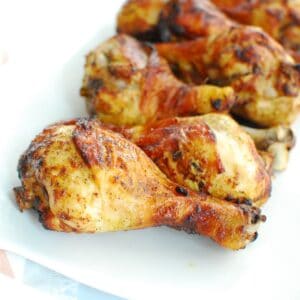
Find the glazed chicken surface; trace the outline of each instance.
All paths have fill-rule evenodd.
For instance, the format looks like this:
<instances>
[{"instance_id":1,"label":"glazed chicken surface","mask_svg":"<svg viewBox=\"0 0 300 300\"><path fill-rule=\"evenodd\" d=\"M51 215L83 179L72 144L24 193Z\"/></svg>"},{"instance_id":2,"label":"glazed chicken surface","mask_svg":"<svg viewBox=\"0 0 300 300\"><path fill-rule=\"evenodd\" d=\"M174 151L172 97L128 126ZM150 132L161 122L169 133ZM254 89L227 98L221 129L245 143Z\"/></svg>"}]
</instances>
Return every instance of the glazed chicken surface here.
<instances>
[{"instance_id":1,"label":"glazed chicken surface","mask_svg":"<svg viewBox=\"0 0 300 300\"><path fill-rule=\"evenodd\" d=\"M210 237L222 246L234 249L238 249L244 247L257 236L256 229L260 222L265 220L258 209L249 205L233 203L203 194L196 193L172 182L165 176L142 150L120 135L104 128L99 121L81 119L62 123L58 123L48 127L34 139L19 161L19 175L22 183L21 187L15 188L17 202L21 210L33 208L39 212L41 221L45 227L52 230L70 232L101 232L121 230L126 230L165 225Z\"/></svg>"},{"instance_id":2,"label":"glazed chicken surface","mask_svg":"<svg viewBox=\"0 0 300 300\"><path fill-rule=\"evenodd\" d=\"M156 47L160 55L164 57L170 64L176 76L188 83L200 84L204 82L222 87L229 86L233 88L237 97L233 107L232 112L243 118L263 127L269 127L281 124L288 124L292 122L299 111L300 103L299 76L299 67L292 58L275 40L258 28L238 24L230 20L211 3L205 0L171 0L166 3L161 3L161 10L152 14L158 17L153 19L150 28L152 34L149 40L157 42ZM134 0L125 4L118 17L118 31L134 35L139 38L146 39L150 34L141 27L135 26L142 32L135 32L128 29L129 23L133 26L136 19L133 15L135 10L130 10L130 6L134 5L138 14L141 15L140 10L152 8L152 0L144 1ZM128 18L128 11L132 15Z\"/></svg>"},{"instance_id":3,"label":"glazed chicken surface","mask_svg":"<svg viewBox=\"0 0 300 300\"><path fill-rule=\"evenodd\" d=\"M256 0L252 1L236 0L212 0L218 8L219 8L231 18L241 23L258 26L262 28L283 45L285 49L289 50L297 62L300 62L300 2L297 0Z\"/></svg>"},{"instance_id":4,"label":"glazed chicken surface","mask_svg":"<svg viewBox=\"0 0 300 300\"><path fill-rule=\"evenodd\" d=\"M166 174L168 178L179 184L199 192L204 192L216 197L239 203L252 203L256 206L262 205L270 195L271 185L271 179L264 162L258 153L252 139L230 116L223 114L207 114L203 116L167 119L143 126L128 128L119 128L110 125L110 128L121 133L136 144L155 162L162 172Z\"/></svg>"},{"instance_id":5,"label":"glazed chicken surface","mask_svg":"<svg viewBox=\"0 0 300 300\"><path fill-rule=\"evenodd\" d=\"M86 98L88 109L91 114L95 114L104 122L133 125L144 124L148 122L174 116L183 116L203 114L216 111L228 111L234 103L235 97L231 87L219 87L205 84L197 86L185 84L174 76L167 63L164 59L158 56L155 50L145 47L133 38L126 35L117 35L103 43L93 51L88 54L85 67L85 75L80 94Z\"/></svg>"}]
</instances>

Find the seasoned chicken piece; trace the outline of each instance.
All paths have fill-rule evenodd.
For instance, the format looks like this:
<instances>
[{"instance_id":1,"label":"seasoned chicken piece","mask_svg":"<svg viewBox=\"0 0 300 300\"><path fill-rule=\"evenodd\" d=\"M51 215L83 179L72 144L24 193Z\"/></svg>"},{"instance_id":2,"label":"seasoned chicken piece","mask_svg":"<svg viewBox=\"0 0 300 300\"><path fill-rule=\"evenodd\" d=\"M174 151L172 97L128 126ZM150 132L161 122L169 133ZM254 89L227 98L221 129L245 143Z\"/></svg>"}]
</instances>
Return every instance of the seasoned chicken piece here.
<instances>
[{"instance_id":1,"label":"seasoned chicken piece","mask_svg":"<svg viewBox=\"0 0 300 300\"><path fill-rule=\"evenodd\" d=\"M109 125L112 129L120 132L139 146L171 180L196 191L204 192L216 197L239 203L250 202L257 206L262 205L270 195L271 185L271 180L263 161L257 152L254 143L247 133L229 116L224 114L208 114L203 116L167 119L154 123L131 128L117 128Z\"/></svg>"},{"instance_id":2,"label":"seasoned chicken piece","mask_svg":"<svg viewBox=\"0 0 300 300\"><path fill-rule=\"evenodd\" d=\"M236 0L212 0L218 7L230 17L242 23L261 27L275 39L281 43L293 55L297 62L300 62L300 2L297 0L256 0L252 1Z\"/></svg>"},{"instance_id":3,"label":"seasoned chicken piece","mask_svg":"<svg viewBox=\"0 0 300 300\"><path fill-rule=\"evenodd\" d=\"M159 57L152 48L145 48L133 38L125 35L117 35L102 44L88 55L85 67L85 75L80 95L85 96L90 113L97 115L103 122L134 125L174 116L184 116L202 114L215 111L227 111L233 104L235 98L231 87L218 87L206 84L197 86L186 84L176 79L165 60Z\"/></svg>"},{"instance_id":4,"label":"seasoned chicken piece","mask_svg":"<svg viewBox=\"0 0 300 300\"><path fill-rule=\"evenodd\" d=\"M117 18L117 31L120 33L124 33L132 35L142 39L149 40L156 39L157 33L157 24L158 24L161 12L168 0L138 0L140 1L132 0L128 0L123 6Z\"/></svg>"},{"instance_id":5,"label":"seasoned chicken piece","mask_svg":"<svg viewBox=\"0 0 300 300\"><path fill-rule=\"evenodd\" d=\"M41 221L47 229L69 232L101 232L121 230L126 230L165 225L210 237L222 246L234 249L238 249L244 247L257 236L256 230L259 223L265 220L265 216L260 215L260 210L250 205L243 204L239 205L205 195L196 193L172 182L165 176L142 150L120 135L104 128L99 121L82 119L53 125L47 128L34 139L30 146L20 159L18 168L22 186L15 189L16 199L21 210L33 208L39 212Z\"/></svg>"},{"instance_id":6,"label":"seasoned chicken piece","mask_svg":"<svg viewBox=\"0 0 300 300\"><path fill-rule=\"evenodd\" d=\"M232 26L236 26L235 22L229 19L210 2L206 0L129 0L123 6L117 18L117 32L134 36L139 39L143 40L156 42L161 41L165 42L167 41L185 39L192 39L201 36L209 37L208 36L217 34L221 31Z\"/></svg>"},{"instance_id":7,"label":"seasoned chicken piece","mask_svg":"<svg viewBox=\"0 0 300 300\"><path fill-rule=\"evenodd\" d=\"M162 6L160 15L156 10L156 27L153 18L151 40L156 42L177 41L177 43L164 43L157 45L158 52L171 63L173 70L178 77L189 83L200 83L205 82L220 86L232 86L238 97L237 102L233 109L234 113L261 126L269 127L292 122L299 110L300 103L299 78L300 68L281 46L267 34L257 28L237 24L229 19L216 8L213 4L206 0L171 0ZM125 19L134 29L135 18L128 18L125 8L120 12L118 20L124 20L118 24L118 32L125 32L147 39L149 35L143 28L137 33L124 27ZM152 0L145 1L135 0L126 4L124 8L132 6L139 7L140 11L144 9L147 1L147 7L151 9ZM131 14L135 14L132 9Z\"/></svg>"},{"instance_id":8,"label":"seasoned chicken piece","mask_svg":"<svg viewBox=\"0 0 300 300\"><path fill-rule=\"evenodd\" d=\"M241 27L225 30L214 38L201 38L179 43L161 43L156 46L158 52L172 64L181 78L189 82L198 82L206 78L207 82L221 86L231 86L236 93L237 99L232 111L243 118L264 127L270 127L282 124L289 124L294 120L299 111L300 105L300 75L298 67L294 65L293 61L289 55L285 53L282 47L259 29L252 27Z\"/></svg>"}]
</instances>

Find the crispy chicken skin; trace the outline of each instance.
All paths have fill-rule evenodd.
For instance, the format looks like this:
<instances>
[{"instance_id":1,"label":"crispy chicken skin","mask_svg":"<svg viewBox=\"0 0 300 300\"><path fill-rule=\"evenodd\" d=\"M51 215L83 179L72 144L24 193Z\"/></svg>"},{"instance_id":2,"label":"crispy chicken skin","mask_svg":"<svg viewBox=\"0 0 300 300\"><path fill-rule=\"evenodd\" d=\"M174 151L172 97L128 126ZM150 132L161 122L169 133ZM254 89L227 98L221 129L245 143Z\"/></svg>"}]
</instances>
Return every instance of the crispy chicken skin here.
<instances>
[{"instance_id":1,"label":"crispy chicken skin","mask_svg":"<svg viewBox=\"0 0 300 300\"><path fill-rule=\"evenodd\" d=\"M123 6L117 18L117 31L120 33L124 33L135 36L142 39L149 40L155 38L156 34L158 21L160 17L161 12L168 0L142 0L138 1L134 0L128 0Z\"/></svg>"},{"instance_id":2,"label":"crispy chicken skin","mask_svg":"<svg viewBox=\"0 0 300 300\"><path fill-rule=\"evenodd\" d=\"M237 94L237 100L232 111L243 118L263 127L269 127L281 124L288 124L292 122L299 110L300 103L299 78L300 68L282 47L267 34L257 28L238 24L230 20L211 3L205 0L171 0L162 6L161 12L156 19L156 26L152 25L151 41L158 42L164 42L157 45L158 52L172 65L172 69L179 78L189 83L209 83L219 86L231 86ZM150 34L141 32L128 31L119 23L118 28L119 32L124 32L147 39ZM134 0L123 7L134 5L141 10L146 6L141 6L139 0ZM127 18L126 10L121 10L118 20ZM127 22L134 22L134 18L128 18ZM150 9L152 0L148 0Z\"/></svg>"},{"instance_id":3,"label":"crispy chicken skin","mask_svg":"<svg viewBox=\"0 0 300 300\"><path fill-rule=\"evenodd\" d=\"M121 132L126 137L135 143L155 162L162 172L166 174L168 178L179 184L196 191L204 192L216 197L239 203L250 202L257 206L261 206L270 195L271 185L271 179L263 160L257 152L255 145L250 137L230 116L223 114L207 114L203 116L167 119L143 126L139 126L131 128L120 128L109 125L111 129Z\"/></svg>"},{"instance_id":4,"label":"crispy chicken skin","mask_svg":"<svg viewBox=\"0 0 300 300\"><path fill-rule=\"evenodd\" d=\"M256 0L252 1L236 0L212 0L213 3L230 17L241 23L258 26L262 28L283 45L294 57L297 62L300 62L300 2L296 0Z\"/></svg>"},{"instance_id":5,"label":"crispy chicken skin","mask_svg":"<svg viewBox=\"0 0 300 300\"><path fill-rule=\"evenodd\" d=\"M192 39L201 36L206 36L218 34L223 29L235 26L235 22L229 19L210 2L206 0L156 0L131 0L126 2L119 13L117 20L117 32L134 36L139 39L143 40L156 42L160 41L164 42L173 40Z\"/></svg>"},{"instance_id":6,"label":"crispy chicken skin","mask_svg":"<svg viewBox=\"0 0 300 300\"><path fill-rule=\"evenodd\" d=\"M110 122L121 124L135 125L174 116L184 116L202 114L210 112L230 110L235 98L231 87L219 87L211 85L202 85L196 86L183 83L174 76L165 60L157 55L155 50L145 47L133 38L125 35L117 35L102 44L87 56L82 89L80 94L86 98L88 109L92 114L96 114L104 122Z\"/></svg>"},{"instance_id":7,"label":"crispy chicken skin","mask_svg":"<svg viewBox=\"0 0 300 300\"><path fill-rule=\"evenodd\" d=\"M92 232L101 232L121 230L126 230L165 225L178 229L208 236L224 247L235 249L243 248L257 236L256 229L259 223L265 220L265 216L260 215L260 210L250 205L232 203L202 194L197 194L170 181L147 156L142 150L120 135L104 128L99 121L80 119L50 126L37 136L20 159L18 168L22 186L15 189L16 199L21 210L33 208L39 212L41 221L46 228L58 231Z\"/></svg>"},{"instance_id":8,"label":"crispy chicken skin","mask_svg":"<svg viewBox=\"0 0 300 300\"><path fill-rule=\"evenodd\" d=\"M159 53L175 67L180 77L189 82L196 82L204 79L213 84L221 86L232 86L237 96L236 102L232 110L236 114L243 118L263 127L270 127L282 124L290 124L298 114L300 106L300 92L299 88L300 74L292 59L283 49L280 45L259 29L252 27L240 27L224 31L214 38L203 38L177 43L161 43L156 46Z\"/></svg>"}]
</instances>

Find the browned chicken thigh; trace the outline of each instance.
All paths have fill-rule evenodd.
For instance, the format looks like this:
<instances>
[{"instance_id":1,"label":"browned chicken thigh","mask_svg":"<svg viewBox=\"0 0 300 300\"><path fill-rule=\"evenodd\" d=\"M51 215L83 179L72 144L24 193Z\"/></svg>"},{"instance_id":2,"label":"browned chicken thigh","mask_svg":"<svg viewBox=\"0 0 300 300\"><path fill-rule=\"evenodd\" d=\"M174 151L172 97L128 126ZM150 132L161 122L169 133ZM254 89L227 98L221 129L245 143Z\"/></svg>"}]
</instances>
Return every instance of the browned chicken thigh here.
<instances>
[{"instance_id":1,"label":"browned chicken thigh","mask_svg":"<svg viewBox=\"0 0 300 300\"><path fill-rule=\"evenodd\" d=\"M271 185L271 179L263 160L258 153L251 138L230 116L223 114L207 114L203 116L167 119L150 124L130 128L126 127L121 128L116 126L108 125L112 129L120 132L126 137L138 145L172 181L196 191L204 192L216 197L239 203L252 203L256 206L262 205L270 195Z\"/></svg>"},{"instance_id":2,"label":"browned chicken thigh","mask_svg":"<svg viewBox=\"0 0 300 300\"><path fill-rule=\"evenodd\" d=\"M228 111L234 103L234 94L231 87L219 87L211 85L189 85L182 82L173 75L166 61L157 55L155 50L145 47L133 38L125 35L118 35L103 43L88 55L85 68L85 75L80 94L86 98L88 107L90 112L97 115L104 122L134 125L175 116L197 115L215 111Z\"/></svg>"},{"instance_id":3,"label":"browned chicken thigh","mask_svg":"<svg viewBox=\"0 0 300 300\"><path fill-rule=\"evenodd\" d=\"M33 208L39 212L41 221L46 228L59 231L91 232L101 232L121 230L126 230L165 225L208 236L224 247L235 249L243 248L257 236L256 229L260 222L265 220L258 209L249 205L232 203L202 194L198 194L172 182L165 176L142 150L120 135L104 128L99 121L82 119L53 125L48 127L34 139L30 146L19 161L19 175L23 185L15 189L17 202L21 210Z\"/></svg>"},{"instance_id":4,"label":"browned chicken thigh","mask_svg":"<svg viewBox=\"0 0 300 300\"><path fill-rule=\"evenodd\" d=\"M281 43L293 56L297 62L300 62L300 2L296 0L256 0L252 1L238 0L212 0L213 3L230 17L242 23L261 27L275 39Z\"/></svg>"},{"instance_id":5,"label":"browned chicken thigh","mask_svg":"<svg viewBox=\"0 0 300 300\"><path fill-rule=\"evenodd\" d=\"M176 75L188 83L210 83L221 87L231 86L238 97L232 110L235 114L260 126L267 127L291 123L299 111L300 103L299 76L300 68L282 47L267 34L257 28L237 24L229 19L216 8L213 4L206 0L171 0L161 4L160 13L157 5L154 10L149 28L144 32L142 27L134 26L136 19L130 7L135 5L138 16L146 7L152 9L152 0L144 1L136 0L127 2L118 17L118 31L128 33L148 40L150 30L152 35L149 40L157 42L161 41L170 43L161 43L156 46L160 55L167 59ZM131 22L131 28L140 28L142 31L136 32L128 29Z\"/></svg>"}]
</instances>

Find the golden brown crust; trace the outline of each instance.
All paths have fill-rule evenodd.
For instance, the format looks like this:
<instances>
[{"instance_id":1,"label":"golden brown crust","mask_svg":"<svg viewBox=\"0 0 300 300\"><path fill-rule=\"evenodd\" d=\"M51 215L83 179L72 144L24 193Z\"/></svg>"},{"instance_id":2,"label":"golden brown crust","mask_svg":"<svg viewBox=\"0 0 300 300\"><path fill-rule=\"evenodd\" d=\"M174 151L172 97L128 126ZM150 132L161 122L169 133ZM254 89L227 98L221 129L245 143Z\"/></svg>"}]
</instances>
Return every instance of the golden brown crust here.
<instances>
[{"instance_id":1,"label":"golden brown crust","mask_svg":"<svg viewBox=\"0 0 300 300\"><path fill-rule=\"evenodd\" d=\"M148 157L136 146L116 133L106 129L97 120L79 120L69 123L58 123L47 128L33 140L30 146L20 159L19 168L22 187L15 188L17 203L21 209L34 208L39 212L41 221L46 228L59 231L92 232L100 232L116 230L126 230L154 226L167 225L175 228L206 235L210 237L221 245L233 249L238 249L244 247L257 236L256 230L258 223L265 220L258 209L247 205L237 205L205 195L199 195L168 180Z\"/></svg>"},{"instance_id":2,"label":"golden brown crust","mask_svg":"<svg viewBox=\"0 0 300 300\"><path fill-rule=\"evenodd\" d=\"M161 13L158 28L159 26L159 37L161 42L176 41L190 39L194 39L200 37L206 37L213 36L220 33L221 28L224 29L232 27L236 25L233 21L227 18L221 11L217 10L211 2L206 0L170 0L163 8Z\"/></svg>"},{"instance_id":3,"label":"golden brown crust","mask_svg":"<svg viewBox=\"0 0 300 300\"><path fill-rule=\"evenodd\" d=\"M197 191L208 192L212 179L213 178L224 171L222 164L217 152L216 146L216 138L213 132L206 123L199 118L184 119L182 118L173 118L164 120L153 124L149 124L142 132L141 136L136 140L136 144L144 150L146 154L150 157L167 176L174 181L184 185Z\"/></svg>"},{"instance_id":4,"label":"golden brown crust","mask_svg":"<svg viewBox=\"0 0 300 300\"><path fill-rule=\"evenodd\" d=\"M239 203L250 202L257 206L261 205L270 197L271 179L266 166L258 153L252 140L246 132L228 115L220 114L207 114L202 116L183 118L172 118L133 128L107 125L110 129L121 133L127 138L135 142L156 164L169 178L179 184L194 190L208 193L216 197Z\"/></svg>"},{"instance_id":5,"label":"golden brown crust","mask_svg":"<svg viewBox=\"0 0 300 300\"><path fill-rule=\"evenodd\" d=\"M117 18L117 33L123 33L138 37L142 39L150 40L155 39L157 34L156 30L162 9L169 0L154 0L150 1L146 0L142 0L138 1L134 0L128 0L123 6Z\"/></svg>"},{"instance_id":6,"label":"golden brown crust","mask_svg":"<svg viewBox=\"0 0 300 300\"><path fill-rule=\"evenodd\" d=\"M218 7L230 17L238 22L261 27L275 39L281 43L293 56L297 62L300 62L300 5L298 1L275 0L257 0L253 1L233 0L212 0Z\"/></svg>"},{"instance_id":7,"label":"golden brown crust","mask_svg":"<svg viewBox=\"0 0 300 300\"><path fill-rule=\"evenodd\" d=\"M290 124L298 113L300 108L299 78L300 68L282 47L267 34L256 28L238 24L228 18L216 8L213 4L206 0L171 0L162 7L159 16L156 20L156 28L151 31L157 33L150 38L156 42L162 41L167 42L171 41L176 43L162 43L157 46L160 54L172 64L172 68L177 75L186 82L199 84L204 82L223 87L231 86L238 96L237 103L233 109L234 113L260 126L267 127L275 126L279 124ZM287 27L284 37L295 34L294 22L291 27ZM140 0L130 1L142 11L144 7L139 7ZM224 1L226 7L228 2L235 8L235 1ZM119 14L126 18L126 14L122 10ZM258 1L253 1L248 5L256 5ZM148 0L148 8L151 9L151 0ZM267 7L271 2L265 1ZM127 22L134 22L133 18ZM141 31L137 37L141 38ZM127 32L134 35L134 32Z\"/></svg>"},{"instance_id":8,"label":"golden brown crust","mask_svg":"<svg viewBox=\"0 0 300 300\"><path fill-rule=\"evenodd\" d=\"M178 43L161 43L156 46L160 54L172 64L176 66L177 72L185 81L194 82L207 78L208 82L219 86L230 85L235 91L238 98L233 108L233 112L259 125L267 127L275 126L279 124L289 124L294 120L299 111L300 105L300 98L299 89L300 75L292 60L276 42L272 40L264 33L258 29L249 27L234 28L224 32L214 38L206 39L199 39Z\"/></svg>"},{"instance_id":9,"label":"golden brown crust","mask_svg":"<svg viewBox=\"0 0 300 300\"><path fill-rule=\"evenodd\" d=\"M168 0L128 0L120 11L117 20L117 28L118 32L128 34L142 40L157 42L165 42L175 40L188 39L192 39L200 36L205 37L219 33L221 29L225 29L236 24L227 18L223 13L216 9L214 5L209 1L205 0Z\"/></svg>"},{"instance_id":10,"label":"golden brown crust","mask_svg":"<svg viewBox=\"0 0 300 300\"><path fill-rule=\"evenodd\" d=\"M88 55L85 70L85 75L80 94L86 98L90 113L95 114L104 122L109 122L119 124L135 125L174 116L184 116L200 114L217 111L228 111L232 106L235 99L232 88L228 87L221 88L211 85L190 86L180 81L174 76L165 60L157 55L155 50L146 48L134 39L125 35L117 35L102 44Z\"/></svg>"}]
</instances>

